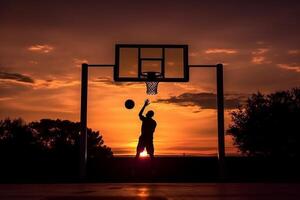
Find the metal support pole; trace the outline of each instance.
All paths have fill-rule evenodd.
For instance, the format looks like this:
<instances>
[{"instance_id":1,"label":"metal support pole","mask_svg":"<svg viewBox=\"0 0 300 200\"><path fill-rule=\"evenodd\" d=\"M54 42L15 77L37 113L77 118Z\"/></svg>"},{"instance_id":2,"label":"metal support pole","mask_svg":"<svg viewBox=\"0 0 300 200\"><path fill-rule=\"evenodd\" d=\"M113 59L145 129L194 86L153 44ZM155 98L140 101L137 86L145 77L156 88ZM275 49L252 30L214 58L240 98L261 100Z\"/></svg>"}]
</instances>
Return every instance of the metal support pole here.
<instances>
[{"instance_id":1,"label":"metal support pole","mask_svg":"<svg viewBox=\"0 0 300 200\"><path fill-rule=\"evenodd\" d=\"M86 174L87 156L87 98L88 78L88 64L83 63L85 64L82 64L81 85L81 104L80 123L80 171L80 177L82 180L86 178Z\"/></svg>"},{"instance_id":2,"label":"metal support pole","mask_svg":"<svg viewBox=\"0 0 300 200\"><path fill-rule=\"evenodd\" d=\"M222 64L218 64L216 68L217 84L217 112L218 132L218 155L220 175L221 178L224 178L225 174L225 145L224 126L224 100L223 81L223 66Z\"/></svg>"}]
</instances>

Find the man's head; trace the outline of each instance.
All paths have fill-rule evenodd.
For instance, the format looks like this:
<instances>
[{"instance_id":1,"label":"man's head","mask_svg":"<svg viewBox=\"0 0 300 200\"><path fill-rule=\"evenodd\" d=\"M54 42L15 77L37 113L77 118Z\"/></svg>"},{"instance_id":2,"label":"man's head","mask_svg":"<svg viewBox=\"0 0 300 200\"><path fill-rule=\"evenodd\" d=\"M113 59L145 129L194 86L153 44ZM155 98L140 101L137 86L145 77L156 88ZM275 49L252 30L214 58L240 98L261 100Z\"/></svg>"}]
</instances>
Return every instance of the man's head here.
<instances>
[{"instance_id":1,"label":"man's head","mask_svg":"<svg viewBox=\"0 0 300 200\"><path fill-rule=\"evenodd\" d=\"M146 115L147 118L152 118L154 116L154 112L151 110L147 112Z\"/></svg>"}]
</instances>

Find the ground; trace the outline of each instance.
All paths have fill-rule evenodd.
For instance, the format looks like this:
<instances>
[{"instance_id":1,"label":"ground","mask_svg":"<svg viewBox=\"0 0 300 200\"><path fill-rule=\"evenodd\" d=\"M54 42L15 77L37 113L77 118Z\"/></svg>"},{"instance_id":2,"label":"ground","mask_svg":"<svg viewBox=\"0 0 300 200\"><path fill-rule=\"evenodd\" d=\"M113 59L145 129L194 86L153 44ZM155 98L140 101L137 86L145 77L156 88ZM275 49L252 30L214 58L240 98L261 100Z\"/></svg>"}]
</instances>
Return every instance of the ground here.
<instances>
[{"instance_id":1,"label":"ground","mask_svg":"<svg viewBox=\"0 0 300 200\"><path fill-rule=\"evenodd\" d=\"M29 200L118 200L136 200L140 199L147 200L193 200L197 199L214 200L220 200L227 199L234 200L247 199L264 200L269 199L276 200L281 199L296 200L300 200L300 184L296 183L182 183L178 184L158 183L153 184L149 183L141 183L137 184L133 183L103 183L99 184L95 183L93 184L4 184L0 185L0 199L7 200L20 200L24 199Z\"/></svg>"}]
</instances>

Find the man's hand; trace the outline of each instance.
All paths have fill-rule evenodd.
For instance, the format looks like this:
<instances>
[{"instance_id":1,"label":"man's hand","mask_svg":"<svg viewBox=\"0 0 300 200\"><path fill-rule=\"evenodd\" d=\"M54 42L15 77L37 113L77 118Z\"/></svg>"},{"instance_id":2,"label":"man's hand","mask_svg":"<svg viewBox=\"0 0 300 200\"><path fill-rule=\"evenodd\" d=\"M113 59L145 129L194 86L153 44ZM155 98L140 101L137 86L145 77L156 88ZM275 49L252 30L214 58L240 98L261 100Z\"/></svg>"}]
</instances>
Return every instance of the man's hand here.
<instances>
[{"instance_id":1,"label":"man's hand","mask_svg":"<svg viewBox=\"0 0 300 200\"><path fill-rule=\"evenodd\" d=\"M149 105L150 103L149 99L146 99L144 105L145 107Z\"/></svg>"}]
</instances>

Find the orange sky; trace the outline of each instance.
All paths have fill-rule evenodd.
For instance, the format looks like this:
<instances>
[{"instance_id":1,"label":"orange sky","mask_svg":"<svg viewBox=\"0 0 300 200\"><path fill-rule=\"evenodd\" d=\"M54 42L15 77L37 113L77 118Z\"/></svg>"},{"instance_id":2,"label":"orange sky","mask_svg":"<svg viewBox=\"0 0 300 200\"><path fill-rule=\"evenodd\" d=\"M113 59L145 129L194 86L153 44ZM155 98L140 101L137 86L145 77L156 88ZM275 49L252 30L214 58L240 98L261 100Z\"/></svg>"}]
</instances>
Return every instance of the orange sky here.
<instances>
[{"instance_id":1,"label":"orange sky","mask_svg":"<svg viewBox=\"0 0 300 200\"><path fill-rule=\"evenodd\" d=\"M79 121L80 89L80 66L82 62L114 64L114 44L119 43L164 43L189 45L189 64L224 64L224 81L226 105L225 127L231 122L228 113L237 103L242 101L250 94L257 91L268 92L300 86L300 36L299 20L300 6L299 1L256 1L246 2L228 1L224 2L212 1L175 0L171 1L99 1L72 1L72 5L61 1L10 1L2 0L0 5L0 117L21 117L28 121L44 118L58 118ZM153 102L149 108L155 110L155 118L158 124L155 134L155 146L157 154L190 155L216 154L217 141L215 99L215 72L211 69L191 69L190 83L160 83L158 96L145 96L145 86L141 84L116 84L112 82L112 69L91 69L89 75L88 126L99 131L104 136L105 144L111 147L116 155L134 154L141 124L137 116L145 98L149 98ZM137 106L132 110L126 110L123 105L126 98L134 99ZM231 137L226 136L226 153L237 153L232 144Z\"/></svg>"},{"instance_id":2,"label":"orange sky","mask_svg":"<svg viewBox=\"0 0 300 200\"><path fill-rule=\"evenodd\" d=\"M88 120L88 125L99 130L103 133L106 142L112 147L114 151L123 154L134 154L135 149L140 132L141 123L138 117L138 113L143 105L144 99L149 98L152 103L147 108L145 112L150 109L155 111L154 119L158 122L154 138L156 150L158 154L194 155L205 154L215 154L217 145L217 134L216 109L202 109L198 106L194 105L185 106L165 103L160 102L156 104L157 99L165 99L171 96L177 96L186 92L197 93L206 92L206 90L200 87L194 88L193 83L194 76L214 76L214 69L192 69L193 74L190 83L159 83L159 93L154 96L149 96L145 94L146 89L144 83L120 86L105 82L95 82L103 70L94 68L90 70L89 91ZM124 109L124 104L125 100L130 98L136 102L136 107L131 110ZM229 153L237 152L232 149L231 139L227 137L227 147ZM213 77L210 83L213 87L215 81ZM226 123L229 122L228 116L226 111ZM215 106L215 97L212 101Z\"/></svg>"}]
</instances>

